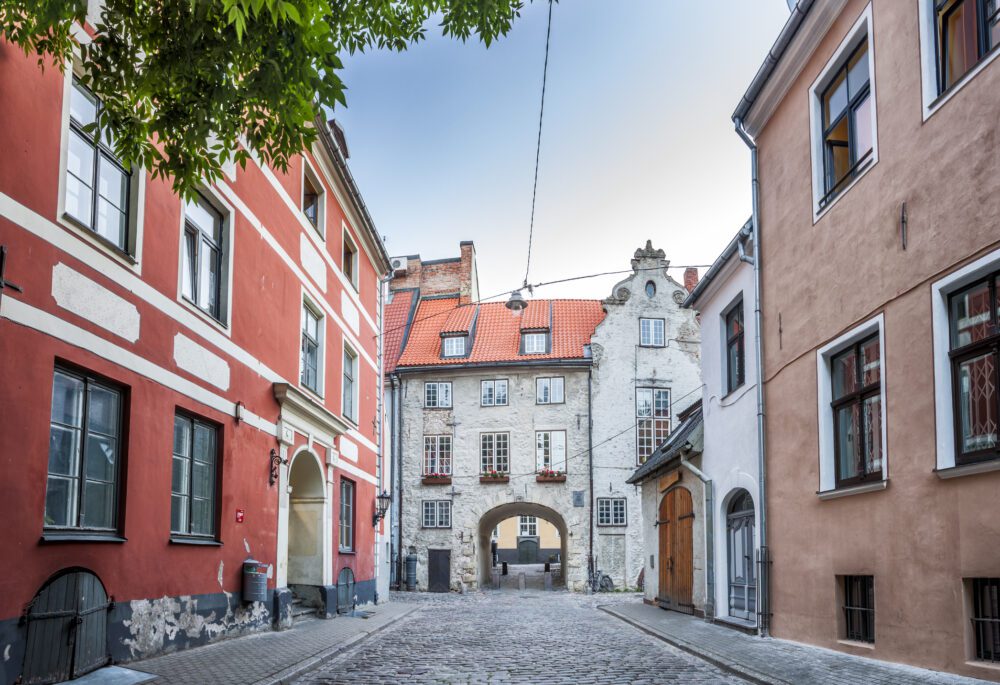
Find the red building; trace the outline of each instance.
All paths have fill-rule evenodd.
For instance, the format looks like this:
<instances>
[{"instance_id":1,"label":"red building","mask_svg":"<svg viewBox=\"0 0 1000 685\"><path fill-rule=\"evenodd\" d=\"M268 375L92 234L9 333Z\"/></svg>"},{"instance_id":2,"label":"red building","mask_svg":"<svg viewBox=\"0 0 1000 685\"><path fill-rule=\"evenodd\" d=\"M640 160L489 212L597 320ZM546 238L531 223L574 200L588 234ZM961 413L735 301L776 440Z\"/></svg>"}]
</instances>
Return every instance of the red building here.
<instances>
[{"instance_id":1,"label":"red building","mask_svg":"<svg viewBox=\"0 0 1000 685\"><path fill-rule=\"evenodd\" d=\"M101 102L67 71L39 68L34 57L0 42L0 242L5 248L0 277L0 462L7 473L0 508L3 523L0 589L0 683L61 681L111 661L124 662L249 631L289 625L294 602L330 615L340 605L375 599L375 527L372 523L380 472L381 280L389 271L388 258L344 160L347 154L340 129L319 120L320 141L283 173L258 163L231 169L193 202L184 202L165 182L140 171L131 173L86 130ZM266 574L264 601L244 601L242 563L252 556Z\"/></svg>"}]
</instances>

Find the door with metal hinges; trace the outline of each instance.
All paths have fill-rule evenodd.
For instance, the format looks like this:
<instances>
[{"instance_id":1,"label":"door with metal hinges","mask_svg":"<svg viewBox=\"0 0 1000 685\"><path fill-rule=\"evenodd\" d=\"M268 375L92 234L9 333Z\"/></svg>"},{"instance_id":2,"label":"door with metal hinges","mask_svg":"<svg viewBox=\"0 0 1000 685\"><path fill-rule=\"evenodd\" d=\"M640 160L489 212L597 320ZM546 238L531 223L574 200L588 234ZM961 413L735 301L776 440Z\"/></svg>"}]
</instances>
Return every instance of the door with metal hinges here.
<instances>
[{"instance_id":1,"label":"door with metal hinges","mask_svg":"<svg viewBox=\"0 0 1000 685\"><path fill-rule=\"evenodd\" d=\"M694 514L691 493L683 487L676 487L665 494L660 504L657 524L659 529L659 585L657 595L657 603L663 608L690 613L694 612L693 595L693 530Z\"/></svg>"}]
</instances>

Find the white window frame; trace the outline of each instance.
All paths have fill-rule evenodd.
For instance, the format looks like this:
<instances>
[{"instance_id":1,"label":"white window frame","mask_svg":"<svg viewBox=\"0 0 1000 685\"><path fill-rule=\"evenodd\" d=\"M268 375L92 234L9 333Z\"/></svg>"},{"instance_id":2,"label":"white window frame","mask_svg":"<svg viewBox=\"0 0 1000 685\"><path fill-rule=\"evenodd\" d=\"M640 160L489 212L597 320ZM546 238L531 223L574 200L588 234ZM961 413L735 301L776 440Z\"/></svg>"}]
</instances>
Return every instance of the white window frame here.
<instances>
[{"instance_id":1,"label":"white window frame","mask_svg":"<svg viewBox=\"0 0 1000 685\"><path fill-rule=\"evenodd\" d=\"M540 354L546 354L548 351L548 333L541 332L522 333L523 354L527 355ZM537 342L541 340L541 349L537 349ZM532 343L529 345L529 340Z\"/></svg>"},{"instance_id":2,"label":"white window frame","mask_svg":"<svg viewBox=\"0 0 1000 685\"><path fill-rule=\"evenodd\" d=\"M943 478L1000 470L1000 462L993 460L956 466L956 451L952 366L949 354L951 348L950 327L949 296L1000 268L1000 248L974 261L933 283L931 287L935 418L936 440L936 473Z\"/></svg>"},{"instance_id":3,"label":"white window frame","mask_svg":"<svg viewBox=\"0 0 1000 685\"><path fill-rule=\"evenodd\" d=\"M565 377L559 376L557 377L542 377L536 378L536 404L565 404ZM558 393L555 391L558 387Z\"/></svg>"},{"instance_id":4,"label":"white window frame","mask_svg":"<svg viewBox=\"0 0 1000 685\"><path fill-rule=\"evenodd\" d=\"M341 364L343 365L348 354L352 357L352 368L351 409L353 410L350 415L346 410L346 398L343 394L343 384L346 379L345 374L345 369L341 368L341 413L344 419L353 425L359 425L359 419L360 409L359 405L360 371L360 354L344 339L341 351Z\"/></svg>"},{"instance_id":5,"label":"white window frame","mask_svg":"<svg viewBox=\"0 0 1000 685\"><path fill-rule=\"evenodd\" d=\"M872 5L869 3L821 71L819 77L814 81L809 90L810 118L810 152L812 168L812 190L813 224L817 223L843 197L849 193L850 189L876 166L879 158L878 145L878 128L877 99L875 73L875 47L873 39ZM821 96L829 82L831 74L843 66L843 62L862 41L867 41L868 47L869 86L871 105L872 147L871 160L824 206L820 208L820 202L825 194L824 187L823 122Z\"/></svg>"},{"instance_id":6,"label":"white window frame","mask_svg":"<svg viewBox=\"0 0 1000 685\"><path fill-rule=\"evenodd\" d=\"M444 408L453 408L452 382L436 381L429 381L424 383L424 408L433 408L437 409ZM429 401L429 394L432 388L434 391L435 401L432 405ZM447 403L445 404L442 400L446 397ZM441 391L446 389L446 392Z\"/></svg>"},{"instance_id":7,"label":"white window frame","mask_svg":"<svg viewBox=\"0 0 1000 685\"><path fill-rule=\"evenodd\" d=\"M326 323L326 317L322 309L318 306L307 296L303 295L300 313L300 325L299 386L305 391L320 398L324 398L325 388L325 369L326 333L325 329ZM303 376L305 368L304 360L301 350L301 344L305 331L306 313L308 309L317 320L318 344L317 353L317 385L316 389L311 388L305 384Z\"/></svg>"},{"instance_id":8,"label":"white window frame","mask_svg":"<svg viewBox=\"0 0 1000 685\"><path fill-rule=\"evenodd\" d=\"M819 474L820 479L818 495L822 499L829 499L841 496L884 489L888 481L890 461L887 446L887 408L886 399L887 375L884 315L880 314L858 325L822 347L816 352L817 366L817 391ZM872 336L877 333L879 339L880 351L880 392L882 480L837 488L836 480L834 419L831 404L833 398L831 359L852 345Z\"/></svg>"},{"instance_id":9,"label":"white window frame","mask_svg":"<svg viewBox=\"0 0 1000 685\"><path fill-rule=\"evenodd\" d=\"M454 457L454 441L452 435L424 435L424 448L422 454L422 475L426 476L432 473L443 474L450 476L452 472ZM438 467L435 471L428 468L428 461L427 452L429 443L433 444L434 460ZM447 468L443 468L441 452L441 445L443 440L448 440L448 449Z\"/></svg>"},{"instance_id":10,"label":"white window frame","mask_svg":"<svg viewBox=\"0 0 1000 685\"><path fill-rule=\"evenodd\" d=\"M217 318L184 295L183 271L184 265L184 246L187 218L186 203L183 199L179 199L181 208L179 229L177 287L177 301L217 329L231 337L232 306L231 301L233 274L233 247L232 232L235 210L218 191L209 186L199 186L198 191L202 198L221 214L222 252L219 299L219 318Z\"/></svg>"},{"instance_id":11,"label":"white window frame","mask_svg":"<svg viewBox=\"0 0 1000 685\"><path fill-rule=\"evenodd\" d=\"M341 477L339 487L340 493L338 499L338 551L343 552L354 552L356 548L357 498L357 485L355 481ZM348 538L348 545L344 545L345 531ZM350 493L349 502L345 497L345 491Z\"/></svg>"},{"instance_id":12,"label":"white window frame","mask_svg":"<svg viewBox=\"0 0 1000 685\"><path fill-rule=\"evenodd\" d=\"M342 223L342 240L340 262L341 271L344 277L351 285L357 293L360 293L358 268L359 270L359 250L358 243L351 235L346 223ZM349 245L352 250L352 256L351 271L349 276L344 266L343 261L344 245Z\"/></svg>"},{"instance_id":13,"label":"white window frame","mask_svg":"<svg viewBox=\"0 0 1000 685\"><path fill-rule=\"evenodd\" d=\"M508 379L492 379L481 381L481 407L507 406L509 401L509 386ZM497 389L502 386L504 389L504 402L497 402L498 394ZM488 404L486 401L486 390L488 386L492 389L491 400Z\"/></svg>"},{"instance_id":14,"label":"white window frame","mask_svg":"<svg viewBox=\"0 0 1000 685\"><path fill-rule=\"evenodd\" d=\"M452 528L452 518L451 514L452 504L451 500L422 500L422 505L421 528ZM430 525L428 525L428 515L430 515Z\"/></svg>"},{"instance_id":15,"label":"white window frame","mask_svg":"<svg viewBox=\"0 0 1000 685\"><path fill-rule=\"evenodd\" d=\"M627 499L623 497L597 497L597 526L627 526ZM615 506L620 504L620 508Z\"/></svg>"},{"instance_id":16,"label":"white window frame","mask_svg":"<svg viewBox=\"0 0 1000 685\"><path fill-rule=\"evenodd\" d=\"M300 186L299 208L306 223L316 232L323 242L326 238L326 190L318 174L307 156L301 154L302 164ZM317 222L314 227L304 212L305 188L306 178L318 193L317 204Z\"/></svg>"},{"instance_id":17,"label":"white window frame","mask_svg":"<svg viewBox=\"0 0 1000 685\"><path fill-rule=\"evenodd\" d=\"M640 335L640 346L645 347L656 347L658 348L666 346L666 330L665 319L661 318L649 318L643 317L639 319ZM657 339L657 328L656 324L659 324L659 339Z\"/></svg>"},{"instance_id":18,"label":"white window frame","mask_svg":"<svg viewBox=\"0 0 1000 685\"><path fill-rule=\"evenodd\" d=\"M130 185L130 206L128 232L129 254L123 253L91 229L84 227L69 217L66 211L65 195L70 137L70 102L73 77L83 75L78 46L74 50L75 60L65 69L60 130L60 162L58 180L57 215L56 219L58 224L69 229L77 236L137 274L141 274L146 178L145 170L138 165L133 167ZM90 42L89 35L82 31L76 31L73 36L82 42Z\"/></svg>"},{"instance_id":19,"label":"white window frame","mask_svg":"<svg viewBox=\"0 0 1000 685\"><path fill-rule=\"evenodd\" d=\"M642 464L659 448L659 442L656 437L656 421L666 421L666 432L668 437L673 428L672 393L671 388L657 387L638 387L635 391L635 407L636 433L635 451L637 464ZM652 421L651 428L654 442L650 453L643 457L641 453L640 436L640 422L644 420ZM659 391L667 393L667 417L656 417L656 395ZM651 414L647 416L639 414L639 399L640 393L650 393L650 408Z\"/></svg>"},{"instance_id":20,"label":"white window frame","mask_svg":"<svg viewBox=\"0 0 1000 685\"><path fill-rule=\"evenodd\" d=\"M546 469L567 474L567 430L537 430L535 434L536 473ZM539 444L539 440L544 435L548 435L548 447Z\"/></svg>"},{"instance_id":21,"label":"white window frame","mask_svg":"<svg viewBox=\"0 0 1000 685\"><path fill-rule=\"evenodd\" d=\"M480 467L481 473L487 473L493 471L503 474L510 474L510 432L500 432L488 432L480 433ZM498 455L500 438L504 441L504 453L502 457ZM490 449L486 447L487 438L490 438ZM499 466L502 458L503 468Z\"/></svg>"},{"instance_id":22,"label":"white window frame","mask_svg":"<svg viewBox=\"0 0 1000 685\"><path fill-rule=\"evenodd\" d=\"M520 515L518 521L518 537L538 537L538 520L536 516L528 515Z\"/></svg>"},{"instance_id":23,"label":"white window frame","mask_svg":"<svg viewBox=\"0 0 1000 685\"><path fill-rule=\"evenodd\" d=\"M934 0L918 0L922 96L922 110L923 122L927 120L940 109L982 71L990 65L1000 54L1000 48L995 48L984 57L944 93L939 93L938 68L938 50L936 33Z\"/></svg>"},{"instance_id":24,"label":"white window frame","mask_svg":"<svg viewBox=\"0 0 1000 685\"><path fill-rule=\"evenodd\" d=\"M446 358L451 358L464 357L466 353L467 337L463 335L461 336L446 336L442 338L442 356ZM460 350L456 348L457 343L461 343Z\"/></svg>"}]
</instances>

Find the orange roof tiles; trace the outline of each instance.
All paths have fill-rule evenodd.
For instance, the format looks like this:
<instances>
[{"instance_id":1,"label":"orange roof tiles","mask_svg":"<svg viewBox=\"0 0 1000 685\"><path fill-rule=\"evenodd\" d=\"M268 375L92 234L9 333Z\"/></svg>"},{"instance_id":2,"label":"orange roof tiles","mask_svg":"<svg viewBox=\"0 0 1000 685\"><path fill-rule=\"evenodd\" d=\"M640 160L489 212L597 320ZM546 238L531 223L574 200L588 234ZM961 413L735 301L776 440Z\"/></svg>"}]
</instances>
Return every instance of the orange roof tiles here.
<instances>
[{"instance_id":1,"label":"orange roof tiles","mask_svg":"<svg viewBox=\"0 0 1000 685\"><path fill-rule=\"evenodd\" d=\"M550 359L584 359L584 349L605 314L599 300L532 300L527 309L519 315L507 310L503 303L487 303L476 306L459 306L458 298L423 299L418 306L404 351L398 362L399 367L479 363L496 363ZM468 357L445 359L441 357L441 333L461 316L471 318L478 308L472 347ZM541 328L551 325L552 342L550 354L519 355L521 328ZM524 325L523 320L527 313L530 325ZM550 307L552 321L548 322Z\"/></svg>"},{"instance_id":2,"label":"orange roof tiles","mask_svg":"<svg viewBox=\"0 0 1000 685\"><path fill-rule=\"evenodd\" d=\"M441 329L441 334L454 333L469 333L470 328L477 308L474 304L455 308L445 318L444 325Z\"/></svg>"},{"instance_id":3,"label":"orange roof tiles","mask_svg":"<svg viewBox=\"0 0 1000 685\"><path fill-rule=\"evenodd\" d=\"M384 323L384 373L388 374L394 372L401 353L410 311L417 293L413 290L400 290L393 293L392 300L385 306Z\"/></svg>"}]
</instances>

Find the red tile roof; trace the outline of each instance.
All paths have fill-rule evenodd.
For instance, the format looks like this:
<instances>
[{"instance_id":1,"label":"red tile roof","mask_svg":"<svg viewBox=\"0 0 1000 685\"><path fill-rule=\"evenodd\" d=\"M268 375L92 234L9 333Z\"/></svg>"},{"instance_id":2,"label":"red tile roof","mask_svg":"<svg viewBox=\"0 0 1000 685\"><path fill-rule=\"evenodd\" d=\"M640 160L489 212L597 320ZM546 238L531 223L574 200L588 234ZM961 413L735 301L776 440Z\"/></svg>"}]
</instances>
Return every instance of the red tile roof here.
<instances>
[{"instance_id":1,"label":"red tile roof","mask_svg":"<svg viewBox=\"0 0 1000 685\"><path fill-rule=\"evenodd\" d=\"M464 306L457 307L445 316L444 324L440 332L444 334L451 333L469 333L470 329L476 310L476 306Z\"/></svg>"},{"instance_id":2,"label":"red tile roof","mask_svg":"<svg viewBox=\"0 0 1000 685\"><path fill-rule=\"evenodd\" d=\"M406 326L414 299L417 294L415 290L401 290L393 293L392 300L385 306L384 323L384 373L388 374L394 372L402 351L403 342L406 331Z\"/></svg>"},{"instance_id":3,"label":"red tile roof","mask_svg":"<svg viewBox=\"0 0 1000 685\"><path fill-rule=\"evenodd\" d=\"M497 363L546 359L584 359L584 349L605 314L599 300L532 300L527 309L519 315L509 311L501 302L459 306L458 298L423 299L418 306L406 346L398 362L399 367L477 363ZM472 348L468 357L442 359L441 354L441 333L459 317L471 319L478 309ZM546 327L549 323L550 306L552 317L551 327L552 343L550 354L519 355L521 328ZM524 326L522 321L527 314L531 326Z\"/></svg>"}]
</instances>

